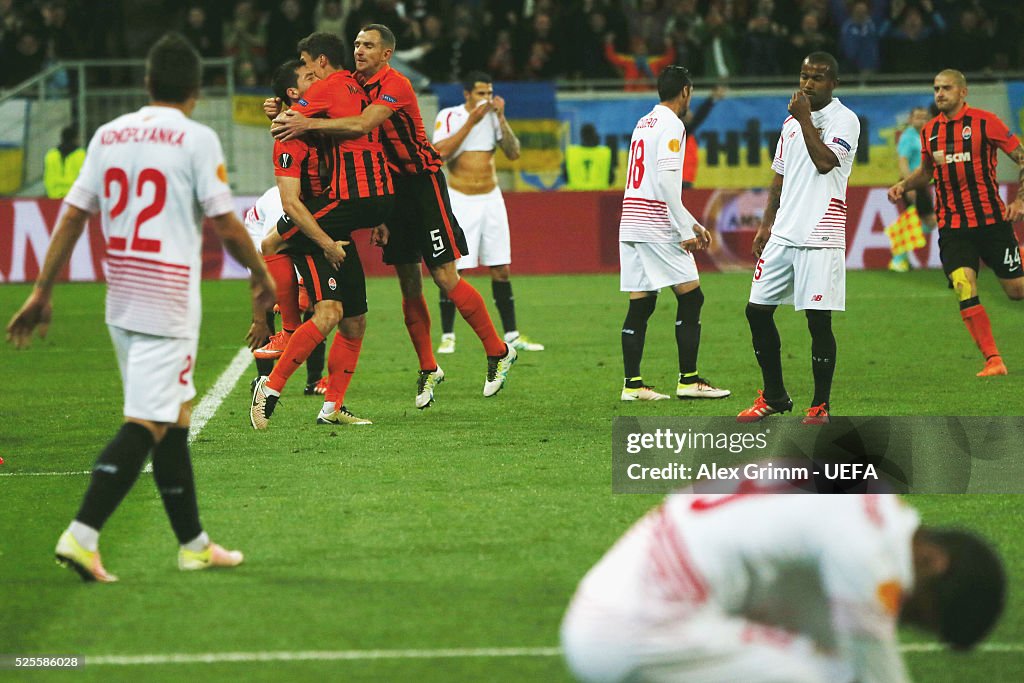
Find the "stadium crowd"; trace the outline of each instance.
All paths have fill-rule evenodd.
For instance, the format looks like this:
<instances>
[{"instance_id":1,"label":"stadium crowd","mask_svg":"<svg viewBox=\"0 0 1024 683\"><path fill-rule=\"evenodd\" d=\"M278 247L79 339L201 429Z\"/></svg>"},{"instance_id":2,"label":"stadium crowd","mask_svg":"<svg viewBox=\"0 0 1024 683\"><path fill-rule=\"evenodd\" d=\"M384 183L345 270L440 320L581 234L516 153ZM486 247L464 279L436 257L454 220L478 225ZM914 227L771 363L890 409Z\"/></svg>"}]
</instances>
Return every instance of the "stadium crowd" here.
<instances>
[{"instance_id":1,"label":"stadium crowd","mask_svg":"<svg viewBox=\"0 0 1024 683\"><path fill-rule=\"evenodd\" d=\"M398 39L398 57L436 82L458 81L466 72L483 67L498 80L649 78L663 63L684 63L695 74L711 78L784 75L801 56L817 49L837 53L844 73L931 72L944 67L979 73L1024 68L1024 43L1016 38L1024 24L1024 4L1014 0L572 0L407 0L195 0L187 3L170 0L0 0L0 56L4 65L0 86L12 87L57 59L140 57L168 27L176 27L207 57L234 57L238 85L262 85L272 67L293 56L296 41L315 30L337 33L348 43L362 25L375 21L392 27Z\"/></svg>"}]
</instances>

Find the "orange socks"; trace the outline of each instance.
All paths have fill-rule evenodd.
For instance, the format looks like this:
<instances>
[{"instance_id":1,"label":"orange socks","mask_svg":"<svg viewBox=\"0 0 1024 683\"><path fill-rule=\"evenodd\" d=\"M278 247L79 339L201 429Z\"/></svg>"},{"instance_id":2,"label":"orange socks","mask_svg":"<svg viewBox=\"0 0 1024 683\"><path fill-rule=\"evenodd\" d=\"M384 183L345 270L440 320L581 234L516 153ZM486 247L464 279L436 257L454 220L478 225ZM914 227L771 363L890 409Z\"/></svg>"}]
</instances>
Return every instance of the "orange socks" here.
<instances>
[{"instance_id":1,"label":"orange socks","mask_svg":"<svg viewBox=\"0 0 1024 683\"><path fill-rule=\"evenodd\" d=\"M350 339L337 332L332 343L328 358L328 381L327 390L324 398L325 402L333 402L339 407L344 404L345 394L354 374L362 345L362 339Z\"/></svg>"},{"instance_id":2,"label":"orange socks","mask_svg":"<svg viewBox=\"0 0 1024 683\"><path fill-rule=\"evenodd\" d=\"M985 359L1000 355L993 337L989 318L982 304L978 303L961 310L961 316L968 330Z\"/></svg>"},{"instance_id":3,"label":"orange socks","mask_svg":"<svg viewBox=\"0 0 1024 683\"><path fill-rule=\"evenodd\" d=\"M504 356L507 352L507 348L503 340L498 335L486 307L485 302L477 290L464 279L460 279L458 283L448 294L449 299L453 302L462 316L474 330L483 343L487 356Z\"/></svg>"},{"instance_id":4,"label":"orange socks","mask_svg":"<svg viewBox=\"0 0 1024 683\"><path fill-rule=\"evenodd\" d=\"M438 367L433 352L430 331L431 321L425 298L421 295L418 299L403 299L402 303L405 323L411 340L418 357L421 370L434 370Z\"/></svg>"},{"instance_id":5,"label":"orange socks","mask_svg":"<svg viewBox=\"0 0 1024 683\"><path fill-rule=\"evenodd\" d=\"M266 384L268 388L280 393L291 375L301 366L312 352L325 338L311 320L298 326L288 343L283 353L278 360Z\"/></svg>"},{"instance_id":6,"label":"orange socks","mask_svg":"<svg viewBox=\"0 0 1024 683\"><path fill-rule=\"evenodd\" d=\"M283 329L287 331L294 331L302 324L300 312L298 306L298 286L295 272L290 256L282 254L277 254L263 257L270 273L276 284L277 302L281 312Z\"/></svg>"}]
</instances>

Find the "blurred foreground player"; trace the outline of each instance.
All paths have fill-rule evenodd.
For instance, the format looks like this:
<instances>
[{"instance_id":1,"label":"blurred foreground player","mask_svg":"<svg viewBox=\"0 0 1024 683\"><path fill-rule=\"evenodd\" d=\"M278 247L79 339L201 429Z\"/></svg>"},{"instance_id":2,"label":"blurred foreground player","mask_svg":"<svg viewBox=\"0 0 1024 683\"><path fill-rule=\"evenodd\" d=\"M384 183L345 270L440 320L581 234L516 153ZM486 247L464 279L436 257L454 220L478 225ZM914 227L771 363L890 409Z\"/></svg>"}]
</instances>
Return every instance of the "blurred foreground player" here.
<instances>
[{"instance_id":1,"label":"blurred foreground player","mask_svg":"<svg viewBox=\"0 0 1024 683\"><path fill-rule=\"evenodd\" d=\"M241 551L228 551L210 541L200 522L187 440L201 312L199 289L202 267L202 233L193 216L197 201L233 257L249 269L255 319L248 338L251 346L266 336L264 313L273 303L274 284L235 212L219 140L213 130L189 119L199 95L200 65L196 50L178 34L168 34L154 45L147 58L146 82L151 104L100 127L93 138L81 173L65 199L66 210L54 235L33 293L8 325L8 339L20 348L27 345L36 326L44 336L51 318L50 298L54 281L67 262L92 213L100 212L106 241L107 282L106 317L124 386L124 424L96 461L87 493L74 519L55 548L57 562L74 570L86 581L114 582L118 579L103 568L98 550L99 533L134 483L152 451L153 474L179 545L178 566L183 570L236 566L244 560Z\"/></svg>"},{"instance_id":2,"label":"blurred foreground player","mask_svg":"<svg viewBox=\"0 0 1024 683\"><path fill-rule=\"evenodd\" d=\"M1001 560L989 545L968 531L922 527L917 513L894 495L724 495L673 495L633 526L582 580L561 626L561 641L569 667L579 679L587 682L644 681L703 683L903 683L909 680L899 651L897 624L911 625L934 634L958 651L972 648L992 630L1004 607L1006 584Z\"/></svg>"},{"instance_id":3,"label":"blurred foreground player","mask_svg":"<svg viewBox=\"0 0 1024 683\"><path fill-rule=\"evenodd\" d=\"M963 321L985 359L985 365L977 377L1007 375L1007 369L994 340L989 317L978 296L977 275L981 260L992 269L1008 297L1013 300L1024 300L1024 273L1019 246L1011 224L1024 218L1024 146L999 118L991 113L968 105L966 79L960 71L944 70L934 78L934 99L940 114L921 129L921 164L912 174L889 189L888 198L895 203L908 191L925 191L930 181L935 179L940 258L944 271L956 293ZM1006 207L999 195L996 173L997 156L1000 149L1010 156L1020 169L1016 199Z\"/></svg>"}]
</instances>

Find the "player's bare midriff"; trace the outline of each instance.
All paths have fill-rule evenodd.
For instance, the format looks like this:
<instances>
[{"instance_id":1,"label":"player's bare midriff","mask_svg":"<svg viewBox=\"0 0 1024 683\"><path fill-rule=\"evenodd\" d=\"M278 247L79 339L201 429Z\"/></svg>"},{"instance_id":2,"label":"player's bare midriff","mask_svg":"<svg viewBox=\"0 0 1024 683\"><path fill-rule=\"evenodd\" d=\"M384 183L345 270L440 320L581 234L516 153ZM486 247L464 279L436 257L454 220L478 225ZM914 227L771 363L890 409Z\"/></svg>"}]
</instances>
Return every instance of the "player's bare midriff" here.
<instances>
[{"instance_id":1,"label":"player's bare midriff","mask_svg":"<svg viewBox=\"0 0 1024 683\"><path fill-rule=\"evenodd\" d=\"M449 162L448 184L450 188L467 195L485 194L491 192L497 185L497 179L494 161L494 151L467 151L460 154Z\"/></svg>"}]
</instances>

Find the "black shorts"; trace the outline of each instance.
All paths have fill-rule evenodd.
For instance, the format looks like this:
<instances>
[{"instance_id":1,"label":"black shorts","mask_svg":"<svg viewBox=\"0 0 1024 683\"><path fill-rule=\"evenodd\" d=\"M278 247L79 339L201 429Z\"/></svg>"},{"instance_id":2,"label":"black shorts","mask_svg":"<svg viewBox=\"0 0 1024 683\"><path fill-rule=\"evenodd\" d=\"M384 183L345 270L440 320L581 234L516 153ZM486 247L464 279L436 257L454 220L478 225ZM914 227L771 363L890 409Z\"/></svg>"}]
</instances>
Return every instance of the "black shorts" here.
<instances>
[{"instance_id":1,"label":"black shorts","mask_svg":"<svg viewBox=\"0 0 1024 683\"><path fill-rule=\"evenodd\" d=\"M388 222L394 203L394 195L342 200L332 199L326 193L307 201L303 202L320 226L329 236L338 241L349 240L352 231L363 228L370 228ZM278 234L285 240L286 246L282 253L297 254L318 253L322 251L320 247L303 233L286 213L278 222L277 227Z\"/></svg>"},{"instance_id":2,"label":"black shorts","mask_svg":"<svg viewBox=\"0 0 1024 683\"><path fill-rule=\"evenodd\" d=\"M383 250L384 262L389 265L418 263L422 260L429 268L452 262L468 253L466 238L452 211L445 178L441 171L408 176L393 176L396 200L394 212L387 223L390 233L389 241Z\"/></svg>"},{"instance_id":3,"label":"black shorts","mask_svg":"<svg viewBox=\"0 0 1024 683\"><path fill-rule=\"evenodd\" d=\"M346 259L336 271L327 260L318 248L315 253L303 254L292 253L291 258L301 276L310 299L314 303L324 300L339 301L343 307L343 317L347 318L367 313L367 301L365 277L355 243L343 247L346 252Z\"/></svg>"},{"instance_id":4,"label":"black shorts","mask_svg":"<svg viewBox=\"0 0 1024 683\"><path fill-rule=\"evenodd\" d=\"M939 235L940 256L944 271L947 276L962 266L978 271L980 260L987 264L1000 279L1015 279L1023 276L1019 246L1011 225L1006 221L975 228L940 228Z\"/></svg>"}]
</instances>

